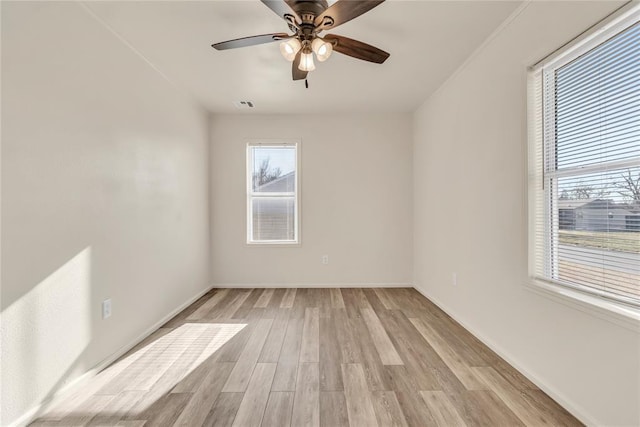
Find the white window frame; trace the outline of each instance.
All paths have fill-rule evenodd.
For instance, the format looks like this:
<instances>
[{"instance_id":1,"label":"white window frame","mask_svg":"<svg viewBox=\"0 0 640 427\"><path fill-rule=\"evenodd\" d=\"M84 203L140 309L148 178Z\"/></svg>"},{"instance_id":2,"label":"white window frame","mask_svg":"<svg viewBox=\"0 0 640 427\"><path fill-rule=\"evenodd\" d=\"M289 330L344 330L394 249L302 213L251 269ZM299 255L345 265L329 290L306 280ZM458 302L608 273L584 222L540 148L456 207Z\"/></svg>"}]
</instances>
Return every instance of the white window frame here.
<instances>
[{"instance_id":1,"label":"white window frame","mask_svg":"<svg viewBox=\"0 0 640 427\"><path fill-rule=\"evenodd\" d=\"M551 207L550 191L541 190L550 182L549 177L545 176L544 158L546 139L554 135L546 121L544 96L554 96L543 92L545 70L553 70L570 62L616 35L640 20L640 5L631 3L626 5L584 33L579 37L529 68L528 85L528 192L528 254L529 286L535 292L591 313L624 326L636 329L640 320L640 308L635 305L629 305L622 301L609 299L596 291L553 281L547 277L554 277L551 270L556 263L539 253L539 241L543 239L543 246L550 246L554 224L547 223L541 231L536 221L541 212L548 218ZM563 171L554 173L554 178L572 171ZM541 267L545 272L545 278L538 275ZM595 173L599 171L598 167L593 167ZM611 165L606 165L601 170L607 169ZM551 250L551 256L555 256Z\"/></svg>"},{"instance_id":2,"label":"white window frame","mask_svg":"<svg viewBox=\"0 0 640 427\"><path fill-rule=\"evenodd\" d=\"M287 140L267 141L262 140L258 141L247 141L246 146L246 222L247 227L246 231L247 245L268 245L266 246L282 245L291 246L300 245L300 150L301 144L299 140ZM281 193L253 192L253 147L272 148L295 148L296 157L295 164L295 188L293 192ZM282 197L293 197L294 203L294 239L290 240L257 240L253 239L253 215L252 208L254 199L279 198Z\"/></svg>"}]
</instances>

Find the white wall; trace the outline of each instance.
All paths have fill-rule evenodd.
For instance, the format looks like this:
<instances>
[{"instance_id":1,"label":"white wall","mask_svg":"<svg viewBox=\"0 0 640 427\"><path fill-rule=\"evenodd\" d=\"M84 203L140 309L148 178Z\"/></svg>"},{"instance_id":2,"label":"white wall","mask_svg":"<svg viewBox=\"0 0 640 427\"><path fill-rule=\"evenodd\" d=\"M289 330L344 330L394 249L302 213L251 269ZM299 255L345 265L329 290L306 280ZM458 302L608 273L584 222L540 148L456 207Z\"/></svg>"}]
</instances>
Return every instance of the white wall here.
<instances>
[{"instance_id":1,"label":"white wall","mask_svg":"<svg viewBox=\"0 0 640 427\"><path fill-rule=\"evenodd\" d=\"M416 287L508 358L584 421L598 425L639 426L640 342L637 328L621 326L581 310L579 306L565 303L534 293L524 286L527 280L527 267L526 68L603 17L620 4L606 2L532 2L415 113L414 172L414 267ZM458 286L452 286L452 272L458 272Z\"/></svg>"},{"instance_id":2,"label":"white wall","mask_svg":"<svg viewBox=\"0 0 640 427\"><path fill-rule=\"evenodd\" d=\"M209 244L208 207L208 116L74 2L50 3L2 2L2 421L4 426L134 339L172 311L208 287ZM100 302L109 296L113 302L113 317L101 321Z\"/></svg>"},{"instance_id":3,"label":"white wall","mask_svg":"<svg viewBox=\"0 0 640 427\"><path fill-rule=\"evenodd\" d=\"M216 201L211 210L212 240L212 279L214 283L227 285L264 284L286 285L305 284L320 285L381 283L388 284L407 284L411 282L412 260L411 233L412 225L411 116L406 115L315 115L259 116L229 115L213 117L211 132L211 199ZM301 144L301 245L297 247L259 247L246 245L246 209L245 152L247 139L299 139ZM322 254L329 254L329 265L321 265Z\"/></svg>"}]
</instances>

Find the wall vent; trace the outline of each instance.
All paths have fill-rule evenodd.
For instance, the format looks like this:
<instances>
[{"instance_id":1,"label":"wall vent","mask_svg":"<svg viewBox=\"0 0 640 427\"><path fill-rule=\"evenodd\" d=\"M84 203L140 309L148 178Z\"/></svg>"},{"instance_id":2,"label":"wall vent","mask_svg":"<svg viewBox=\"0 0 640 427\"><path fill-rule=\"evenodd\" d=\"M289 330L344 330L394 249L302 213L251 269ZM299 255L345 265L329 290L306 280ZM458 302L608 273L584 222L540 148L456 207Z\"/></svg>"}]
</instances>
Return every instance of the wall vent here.
<instances>
[{"instance_id":1,"label":"wall vent","mask_svg":"<svg viewBox=\"0 0 640 427\"><path fill-rule=\"evenodd\" d=\"M252 101L234 101L233 103L236 108L239 109L245 109L254 108L254 105Z\"/></svg>"}]
</instances>

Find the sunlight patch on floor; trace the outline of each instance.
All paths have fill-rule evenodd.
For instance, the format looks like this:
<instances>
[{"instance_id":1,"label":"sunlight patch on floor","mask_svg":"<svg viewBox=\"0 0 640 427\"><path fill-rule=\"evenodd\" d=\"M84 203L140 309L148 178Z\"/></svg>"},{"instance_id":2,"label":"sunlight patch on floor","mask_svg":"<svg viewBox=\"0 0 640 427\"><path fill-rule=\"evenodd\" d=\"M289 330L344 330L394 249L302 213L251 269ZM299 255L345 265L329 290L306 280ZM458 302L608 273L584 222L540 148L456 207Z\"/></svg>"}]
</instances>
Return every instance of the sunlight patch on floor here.
<instances>
[{"instance_id":1,"label":"sunlight patch on floor","mask_svg":"<svg viewBox=\"0 0 640 427\"><path fill-rule=\"evenodd\" d=\"M241 323L187 323L168 332L160 329L138 348L98 374L95 378L47 414L46 419L60 421L84 418L96 412L95 403L91 397L100 396L106 397L137 394L141 396L127 409L112 407L108 402L99 411L102 416L110 417L133 416L142 414L164 396L169 393L195 370L209 359L223 346L248 325Z\"/></svg>"}]
</instances>

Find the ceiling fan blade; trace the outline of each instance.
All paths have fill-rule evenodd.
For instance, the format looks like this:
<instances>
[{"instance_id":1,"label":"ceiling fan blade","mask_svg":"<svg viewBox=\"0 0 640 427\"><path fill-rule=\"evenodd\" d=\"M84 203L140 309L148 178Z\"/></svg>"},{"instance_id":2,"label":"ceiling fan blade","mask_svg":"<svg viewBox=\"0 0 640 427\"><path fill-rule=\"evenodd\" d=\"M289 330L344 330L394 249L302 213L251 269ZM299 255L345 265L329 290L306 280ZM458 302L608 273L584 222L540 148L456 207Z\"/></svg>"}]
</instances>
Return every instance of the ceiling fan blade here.
<instances>
[{"instance_id":1,"label":"ceiling fan blade","mask_svg":"<svg viewBox=\"0 0 640 427\"><path fill-rule=\"evenodd\" d=\"M314 25L320 30L325 30L336 27L365 13L382 3L385 0L339 0L315 18Z\"/></svg>"},{"instance_id":2,"label":"ceiling fan blade","mask_svg":"<svg viewBox=\"0 0 640 427\"><path fill-rule=\"evenodd\" d=\"M390 55L390 54L380 49L362 42L342 36L332 34L328 34L323 37L325 40L333 43L333 50L352 57L370 62L382 64Z\"/></svg>"},{"instance_id":3,"label":"ceiling fan blade","mask_svg":"<svg viewBox=\"0 0 640 427\"><path fill-rule=\"evenodd\" d=\"M261 0L263 4L264 4L274 12L280 17L288 21L286 16L289 15L293 17L298 24L301 20L297 13L289 6L285 0Z\"/></svg>"},{"instance_id":4,"label":"ceiling fan blade","mask_svg":"<svg viewBox=\"0 0 640 427\"><path fill-rule=\"evenodd\" d=\"M230 40L213 44L212 47L218 50L223 50L232 49L256 45L273 42L289 38L291 37L285 33L273 33L271 34L267 34L247 37Z\"/></svg>"},{"instance_id":5,"label":"ceiling fan blade","mask_svg":"<svg viewBox=\"0 0 640 427\"><path fill-rule=\"evenodd\" d=\"M298 67L300 63L301 59L302 51L299 51L296 56L292 64L292 77L294 81L297 80L302 80L306 78L308 73L308 72L300 70Z\"/></svg>"}]
</instances>

